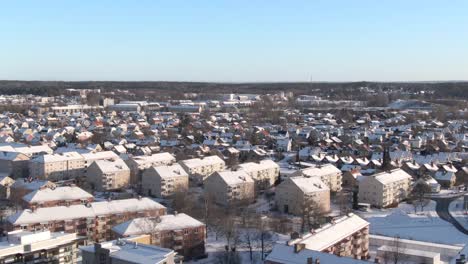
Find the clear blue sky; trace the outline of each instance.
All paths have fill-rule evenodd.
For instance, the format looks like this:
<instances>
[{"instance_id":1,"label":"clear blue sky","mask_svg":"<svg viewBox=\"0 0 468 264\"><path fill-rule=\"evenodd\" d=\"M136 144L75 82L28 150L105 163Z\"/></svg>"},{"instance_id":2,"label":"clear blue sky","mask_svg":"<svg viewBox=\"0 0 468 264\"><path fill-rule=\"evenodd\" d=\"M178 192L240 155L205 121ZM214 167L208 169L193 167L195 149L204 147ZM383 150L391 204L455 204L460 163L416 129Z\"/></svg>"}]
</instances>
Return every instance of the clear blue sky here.
<instances>
[{"instance_id":1,"label":"clear blue sky","mask_svg":"<svg viewBox=\"0 0 468 264\"><path fill-rule=\"evenodd\" d=\"M75 0L2 1L0 8L0 79L43 80L164 80L173 81L223 81L232 82L255 81L309 81L311 77L315 81L349 81L372 80L388 81L453 80L468 80L468 0L437 1L427 0L363 0L283 1L279 0L185 1L169 0L165 1Z\"/></svg>"}]
</instances>

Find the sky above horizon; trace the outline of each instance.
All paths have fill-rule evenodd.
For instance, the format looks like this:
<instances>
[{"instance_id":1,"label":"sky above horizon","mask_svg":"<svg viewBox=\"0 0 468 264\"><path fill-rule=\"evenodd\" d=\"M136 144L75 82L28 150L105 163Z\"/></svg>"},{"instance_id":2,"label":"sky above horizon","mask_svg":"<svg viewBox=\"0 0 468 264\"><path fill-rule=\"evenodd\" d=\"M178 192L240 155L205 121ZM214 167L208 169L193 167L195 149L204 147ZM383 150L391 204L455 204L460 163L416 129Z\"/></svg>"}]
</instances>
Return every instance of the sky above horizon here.
<instances>
[{"instance_id":1,"label":"sky above horizon","mask_svg":"<svg viewBox=\"0 0 468 264\"><path fill-rule=\"evenodd\" d=\"M402 0L383 1L367 0L266 1L254 0L217 1L99 0L64 1L60 0L3 1L0 8L0 80L56 80L79 81L87 80L144 81L207 81L230 82L307 81L408 81L468 80L468 1Z\"/></svg>"}]
</instances>

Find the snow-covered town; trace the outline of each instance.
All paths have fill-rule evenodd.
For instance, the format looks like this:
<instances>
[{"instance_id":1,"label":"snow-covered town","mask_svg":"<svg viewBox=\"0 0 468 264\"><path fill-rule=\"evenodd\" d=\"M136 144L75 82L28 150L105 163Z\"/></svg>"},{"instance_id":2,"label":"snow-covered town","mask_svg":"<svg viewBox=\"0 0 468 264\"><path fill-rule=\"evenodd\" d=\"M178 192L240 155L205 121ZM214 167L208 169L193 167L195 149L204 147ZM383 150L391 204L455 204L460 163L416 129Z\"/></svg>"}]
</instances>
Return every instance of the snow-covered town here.
<instances>
[{"instance_id":1,"label":"snow-covered town","mask_svg":"<svg viewBox=\"0 0 468 264\"><path fill-rule=\"evenodd\" d=\"M467 109L441 111L441 105L425 101L401 99L389 101L387 106L373 107L366 102L349 100L337 106L330 99L287 92L268 94L212 94L182 93L183 99L156 100L151 90L143 93L133 90L67 89L63 94L55 96L23 95L2 95L0 101L4 106L13 105L15 110L5 109L0 116L0 188L2 229L0 259L2 263L186 263L194 264L217 263L315 264L322 263L462 263L468 252L468 134ZM373 93L369 88L361 87L368 93Z\"/></svg>"}]
</instances>

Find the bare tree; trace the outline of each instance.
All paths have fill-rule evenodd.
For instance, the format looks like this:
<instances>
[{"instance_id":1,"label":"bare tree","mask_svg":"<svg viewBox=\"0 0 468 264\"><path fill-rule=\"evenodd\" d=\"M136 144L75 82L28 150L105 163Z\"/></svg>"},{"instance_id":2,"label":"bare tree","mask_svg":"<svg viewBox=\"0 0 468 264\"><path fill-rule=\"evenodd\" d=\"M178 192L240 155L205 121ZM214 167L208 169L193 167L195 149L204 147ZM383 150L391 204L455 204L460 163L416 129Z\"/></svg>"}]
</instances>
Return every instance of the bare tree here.
<instances>
[{"instance_id":1,"label":"bare tree","mask_svg":"<svg viewBox=\"0 0 468 264\"><path fill-rule=\"evenodd\" d=\"M426 195L431 192L431 187L425 182L421 180L414 185L414 186L410 194L410 198L411 198L415 213L417 213L417 208L421 206L421 211L424 211L424 207L429 203L429 199L426 199Z\"/></svg>"},{"instance_id":2,"label":"bare tree","mask_svg":"<svg viewBox=\"0 0 468 264\"><path fill-rule=\"evenodd\" d=\"M396 264L401 263L404 257L403 255L404 247L401 241L399 236L395 236L390 247L388 247L388 249L384 254L383 259L384 257L385 264Z\"/></svg>"}]
</instances>

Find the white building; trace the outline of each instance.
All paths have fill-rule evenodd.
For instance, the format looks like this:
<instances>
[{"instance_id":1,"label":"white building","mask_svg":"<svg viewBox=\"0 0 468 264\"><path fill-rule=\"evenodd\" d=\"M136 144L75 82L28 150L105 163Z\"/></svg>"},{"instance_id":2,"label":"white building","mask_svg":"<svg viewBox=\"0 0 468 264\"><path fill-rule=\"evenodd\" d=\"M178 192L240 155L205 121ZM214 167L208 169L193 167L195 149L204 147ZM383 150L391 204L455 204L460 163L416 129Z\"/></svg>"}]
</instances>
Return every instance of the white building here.
<instances>
[{"instance_id":1,"label":"white building","mask_svg":"<svg viewBox=\"0 0 468 264\"><path fill-rule=\"evenodd\" d=\"M255 197L255 187L253 179L244 171L224 171L220 172L215 172L205 180L205 192L213 198L215 202L221 205L226 206L239 203L251 203Z\"/></svg>"},{"instance_id":2,"label":"white building","mask_svg":"<svg viewBox=\"0 0 468 264\"><path fill-rule=\"evenodd\" d=\"M280 168L278 164L271 160L263 160L258 163L253 162L245 163L241 164L237 166L237 170L242 170L246 172L255 182L256 188L261 190L263 189L267 189L273 186L276 181L278 180L279 176Z\"/></svg>"},{"instance_id":3,"label":"white building","mask_svg":"<svg viewBox=\"0 0 468 264\"><path fill-rule=\"evenodd\" d=\"M377 207L386 207L399 202L406 198L410 192L411 180L411 176L402 169L396 169L389 172L382 172L371 176L365 177L359 182L359 202L370 204Z\"/></svg>"},{"instance_id":4,"label":"white building","mask_svg":"<svg viewBox=\"0 0 468 264\"><path fill-rule=\"evenodd\" d=\"M197 183L201 183L209 176L213 173L223 171L225 168L225 163L222 159L215 155L211 156L200 158L191 159L179 161L179 163L185 170L189 175L190 179Z\"/></svg>"},{"instance_id":5,"label":"white building","mask_svg":"<svg viewBox=\"0 0 468 264\"><path fill-rule=\"evenodd\" d=\"M86 174L86 179L88 183L90 183L93 188L98 191L106 191L122 189L128 187L130 183L130 170L126 163L121 159L116 159L114 160L97 160L92 163L88 168Z\"/></svg>"},{"instance_id":6,"label":"white building","mask_svg":"<svg viewBox=\"0 0 468 264\"><path fill-rule=\"evenodd\" d=\"M189 185L189 177L187 173L180 164L174 164L170 166L165 166L151 167L145 170L142 175L142 193L152 196L153 195L160 198L167 197L177 193L178 192L187 192Z\"/></svg>"},{"instance_id":7,"label":"white building","mask_svg":"<svg viewBox=\"0 0 468 264\"><path fill-rule=\"evenodd\" d=\"M337 192L341 190L342 178L342 172L338 168L331 164L327 164L319 166L308 168L295 172L291 177L297 176L312 177L316 177L320 178L323 183L327 184L332 192Z\"/></svg>"}]
</instances>

